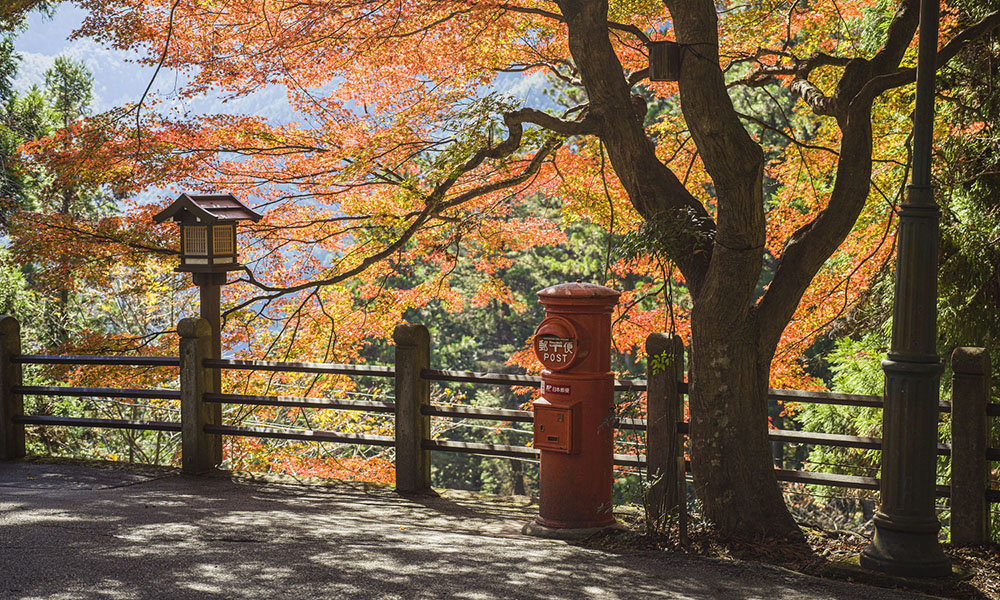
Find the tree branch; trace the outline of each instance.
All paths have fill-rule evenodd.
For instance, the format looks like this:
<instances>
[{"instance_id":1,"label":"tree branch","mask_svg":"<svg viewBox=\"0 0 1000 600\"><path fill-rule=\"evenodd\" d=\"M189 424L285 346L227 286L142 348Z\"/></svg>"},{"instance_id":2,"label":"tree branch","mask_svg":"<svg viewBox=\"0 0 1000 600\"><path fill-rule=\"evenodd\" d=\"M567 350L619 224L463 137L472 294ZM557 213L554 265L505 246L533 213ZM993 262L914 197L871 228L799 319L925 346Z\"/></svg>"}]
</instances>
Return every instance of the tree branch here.
<instances>
[{"instance_id":1,"label":"tree branch","mask_svg":"<svg viewBox=\"0 0 1000 600\"><path fill-rule=\"evenodd\" d=\"M553 135L545 140L525 169L516 175L463 192L446 201L445 196L463 174L470 172L479 166L488 158L499 159L506 158L518 149L523 135L522 123L529 122L529 117L536 117L534 110L523 110L505 115L505 122L508 126L509 136L504 142L491 148L482 148L441 182L427 195L423 209L411 214L413 219L394 241L361 260L359 264L332 277L314 280L292 286L283 287L271 286L261 282L246 268L248 277L245 281L269 293L255 295L225 312L229 314L261 301L269 302L280 297L311 288L333 285L356 276L377 263L388 258L403 248L423 226L446 210L453 208L482 195L519 185L537 173L545 159L561 146L562 140L559 135Z\"/></svg>"},{"instance_id":2,"label":"tree branch","mask_svg":"<svg viewBox=\"0 0 1000 600\"><path fill-rule=\"evenodd\" d=\"M937 54L936 67L940 69L970 43L978 40L1000 26L1000 11L994 11L975 24L965 29L940 48ZM858 94L859 97L876 97L887 90L906 85L915 81L916 75L916 68L908 68L878 76L869 81Z\"/></svg>"},{"instance_id":3,"label":"tree branch","mask_svg":"<svg viewBox=\"0 0 1000 600\"><path fill-rule=\"evenodd\" d=\"M816 115L825 115L829 116L837 114L837 105L836 98L828 96L814 84L807 79L797 77L791 83L790 90L801 98L812 110Z\"/></svg>"},{"instance_id":4,"label":"tree branch","mask_svg":"<svg viewBox=\"0 0 1000 600\"><path fill-rule=\"evenodd\" d=\"M505 116L505 123L510 127L524 123L534 124L564 136L594 135L599 132L598 122L588 114L579 120L565 120L539 110L524 107Z\"/></svg>"},{"instance_id":5,"label":"tree branch","mask_svg":"<svg viewBox=\"0 0 1000 600\"><path fill-rule=\"evenodd\" d=\"M757 311L760 320L762 351L773 353L784 329L792 317L802 296L817 272L848 235L865 205L871 187L873 134L870 115L871 105L852 104L847 114L837 116L843 133L834 186L829 203L813 220L796 231L787 242L776 267L774 277L767 291L757 304Z\"/></svg>"},{"instance_id":6,"label":"tree branch","mask_svg":"<svg viewBox=\"0 0 1000 600\"><path fill-rule=\"evenodd\" d=\"M739 118L752 122L765 129L773 132L783 137L791 143L801 148L823 151L839 156L839 151L829 147L810 144L803 142L792 135L781 129L754 116L738 112Z\"/></svg>"},{"instance_id":7,"label":"tree branch","mask_svg":"<svg viewBox=\"0 0 1000 600\"><path fill-rule=\"evenodd\" d=\"M870 61L876 75L885 74L897 68L912 40L919 21L919 6L920 0L902 0L888 28L885 42L880 50Z\"/></svg>"},{"instance_id":8,"label":"tree branch","mask_svg":"<svg viewBox=\"0 0 1000 600\"><path fill-rule=\"evenodd\" d=\"M801 79L807 79L814 69L824 66L845 66L850 62L850 58L831 55L824 52L818 52L805 59L800 59L786 51L777 51L770 49L758 49L754 55L733 60L727 65L726 70L737 63L758 60L765 56L777 55L785 57L791 60L791 64L762 65L742 79L731 82L728 87L743 85L750 87L760 87L767 84L776 76L794 76Z\"/></svg>"},{"instance_id":9,"label":"tree branch","mask_svg":"<svg viewBox=\"0 0 1000 600\"><path fill-rule=\"evenodd\" d=\"M166 248L124 240L124 239L70 225L65 225L55 222L46 222L35 219L34 222L39 227L63 232L71 236L76 239L84 238L88 238L97 244L115 244L152 254L167 255L177 255L178 251Z\"/></svg>"},{"instance_id":10,"label":"tree branch","mask_svg":"<svg viewBox=\"0 0 1000 600\"><path fill-rule=\"evenodd\" d=\"M564 16L560 14L542 9L530 7L525 7L508 4L500 4L499 8L513 12L540 16L561 22L565 22ZM636 26L631 24L627 24L611 21L607 21L607 28L628 33L636 37L644 44L648 44L650 41L649 37L640 29Z\"/></svg>"}]
</instances>

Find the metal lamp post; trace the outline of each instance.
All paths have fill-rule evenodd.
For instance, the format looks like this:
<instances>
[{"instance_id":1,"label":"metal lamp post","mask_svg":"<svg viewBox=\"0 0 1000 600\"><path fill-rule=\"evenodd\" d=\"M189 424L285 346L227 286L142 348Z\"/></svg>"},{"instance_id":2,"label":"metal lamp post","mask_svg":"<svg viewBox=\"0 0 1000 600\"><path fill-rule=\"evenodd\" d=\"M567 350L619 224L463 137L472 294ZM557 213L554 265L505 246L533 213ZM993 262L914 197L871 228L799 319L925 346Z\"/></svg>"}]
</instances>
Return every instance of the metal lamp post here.
<instances>
[{"instance_id":1,"label":"metal lamp post","mask_svg":"<svg viewBox=\"0 0 1000 600\"><path fill-rule=\"evenodd\" d=\"M892 346L882 364L886 376L883 421L881 504L874 518L875 534L872 542L861 554L860 563L864 568L901 576L938 577L951 574L950 563L938 543L939 522L935 512L936 455L940 376L943 368L936 350L937 250L939 212L931 183L931 159L939 0L921 0L920 15L912 177L900 209L893 318Z\"/></svg>"}]
</instances>

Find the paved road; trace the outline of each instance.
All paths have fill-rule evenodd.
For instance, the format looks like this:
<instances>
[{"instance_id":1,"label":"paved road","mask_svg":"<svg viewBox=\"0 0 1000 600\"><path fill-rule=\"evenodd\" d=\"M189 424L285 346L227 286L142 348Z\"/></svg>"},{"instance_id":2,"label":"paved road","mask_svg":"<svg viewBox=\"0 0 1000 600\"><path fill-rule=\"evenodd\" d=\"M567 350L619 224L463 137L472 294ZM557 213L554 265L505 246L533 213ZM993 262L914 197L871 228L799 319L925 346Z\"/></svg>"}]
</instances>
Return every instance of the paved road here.
<instances>
[{"instance_id":1,"label":"paved road","mask_svg":"<svg viewBox=\"0 0 1000 600\"><path fill-rule=\"evenodd\" d=\"M914 595L807 577L760 565L662 553L613 554L519 534L534 507L447 491L441 498L399 496L386 488L342 483L323 485L273 478L256 481L218 477L189 478L167 470L144 471L96 468L76 464L0 463L0 598L62 599L283 598L298 599L464 599L471 600L552 599L680 599L703 600L754 599L780 600L859 599L870 600L914 598Z\"/></svg>"}]
</instances>

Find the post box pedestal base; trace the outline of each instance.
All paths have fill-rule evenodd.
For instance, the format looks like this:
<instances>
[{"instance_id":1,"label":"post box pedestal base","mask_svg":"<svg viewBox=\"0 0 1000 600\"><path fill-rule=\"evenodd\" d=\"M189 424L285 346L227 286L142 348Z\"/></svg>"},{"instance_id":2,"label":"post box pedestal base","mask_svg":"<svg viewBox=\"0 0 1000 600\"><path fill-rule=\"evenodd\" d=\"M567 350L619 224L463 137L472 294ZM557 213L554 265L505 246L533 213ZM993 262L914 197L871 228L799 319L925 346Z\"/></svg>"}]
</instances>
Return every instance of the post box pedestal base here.
<instances>
[{"instance_id":1,"label":"post box pedestal base","mask_svg":"<svg viewBox=\"0 0 1000 600\"><path fill-rule=\"evenodd\" d=\"M537 522L535 519L525 524L521 531L523 534L547 539L555 539L573 541L587 538L597 533L608 530L616 530L625 529L622 525L613 520L609 524L601 526L581 528L570 528L548 527Z\"/></svg>"}]
</instances>

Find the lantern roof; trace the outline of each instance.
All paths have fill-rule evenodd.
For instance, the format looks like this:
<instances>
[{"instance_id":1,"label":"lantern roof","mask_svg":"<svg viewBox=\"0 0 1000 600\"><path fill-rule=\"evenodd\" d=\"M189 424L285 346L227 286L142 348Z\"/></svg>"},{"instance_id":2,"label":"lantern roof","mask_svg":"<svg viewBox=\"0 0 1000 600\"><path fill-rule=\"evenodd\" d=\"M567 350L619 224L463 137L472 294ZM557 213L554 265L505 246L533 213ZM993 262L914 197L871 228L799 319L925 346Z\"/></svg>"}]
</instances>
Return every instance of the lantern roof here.
<instances>
[{"instance_id":1,"label":"lantern roof","mask_svg":"<svg viewBox=\"0 0 1000 600\"><path fill-rule=\"evenodd\" d=\"M178 198L162 211L153 217L155 222L160 223L171 218L176 221L189 221L188 215L194 217L199 221L212 224L217 223L236 222L246 220L257 222L261 219L262 215L254 211L230 194L216 195L194 195L182 193Z\"/></svg>"}]
</instances>

